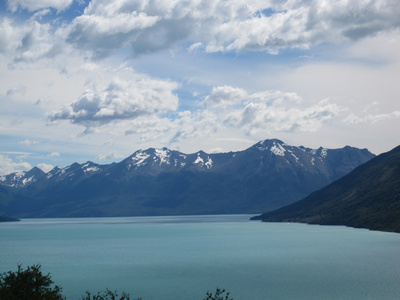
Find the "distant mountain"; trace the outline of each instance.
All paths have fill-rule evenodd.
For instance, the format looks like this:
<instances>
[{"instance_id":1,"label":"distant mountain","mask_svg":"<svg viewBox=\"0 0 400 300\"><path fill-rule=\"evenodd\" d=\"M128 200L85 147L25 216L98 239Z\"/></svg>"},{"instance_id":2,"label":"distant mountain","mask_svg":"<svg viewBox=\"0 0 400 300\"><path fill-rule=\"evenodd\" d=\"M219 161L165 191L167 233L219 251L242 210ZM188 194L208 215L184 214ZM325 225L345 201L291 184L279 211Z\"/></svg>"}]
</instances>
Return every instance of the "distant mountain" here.
<instances>
[{"instance_id":1,"label":"distant mountain","mask_svg":"<svg viewBox=\"0 0 400 300\"><path fill-rule=\"evenodd\" d=\"M46 173L37 167L34 167L34 168L27 172L19 172L4 176L0 176L0 184L16 188L20 188L30 184L39 180L45 176L46 176Z\"/></svg>"},{"instance_id":2,"label":"distant mountain","mask_svg":"<svg viewBox=\"0 0 400 300\"><path fill-rule=\"evenodd\" d=\"M0 193L0 213L20 217L134 216L141 215L257 213L273 210L298 200L339 178L375 156L367 150L347 146L341 149L312 149L287 145L281 141L275 139L262 141L243 151L225 153L209 154L202 151L191 154L186 154L165 148L140 150L118 163L107 165L100 165L90 162L83 164L75 163L65 168L56 167L46 174L36 167L28 172L16 173L0 177L0 183L7 192Z\"/></svg>"},{"instance_id":3,"label":"distant mountain","mask_svg":"<svg viewBox=\"0 0 400 300\"><path fill-rule=\"evenodd\" d=\"M269 222L301 222L313 224L332 225L342 225L365 228L373 230L400 232L400 145L391 151L380 155L360 166L347 175L295 203L277 210L254 218Z\"/></svg>"}]
</instances>

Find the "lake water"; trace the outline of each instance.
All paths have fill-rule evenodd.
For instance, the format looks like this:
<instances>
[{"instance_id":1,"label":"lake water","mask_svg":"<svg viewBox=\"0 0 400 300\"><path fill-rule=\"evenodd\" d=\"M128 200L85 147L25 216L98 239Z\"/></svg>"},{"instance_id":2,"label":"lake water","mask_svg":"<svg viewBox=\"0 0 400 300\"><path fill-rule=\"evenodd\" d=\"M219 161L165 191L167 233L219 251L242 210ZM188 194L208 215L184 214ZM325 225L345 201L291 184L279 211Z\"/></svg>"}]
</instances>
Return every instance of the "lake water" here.
<instances>
[{"instance_id":1,"label":"lake water","mask_svg":"<svg viewBox=\"0 0 400 300\"><path fill-rule=\"evenodd\" d=\"M17 269L17 264L28 265L41 264L43 273L49 273L56 284L62 287L67 300L80 299L88 289L92 293L106 289L130 292L131 298L141 297L145 300L173 300L203 299L207 290L214 291L216 287L226 288L234 300L299 299L400 299L400 234L380 232L336 226L321 226L297 224L249 222L247 215L223 216L149 217L125 218L51 219L27 219L14 223L0 223L0 273Z\"/></svg>"}]
</instances>

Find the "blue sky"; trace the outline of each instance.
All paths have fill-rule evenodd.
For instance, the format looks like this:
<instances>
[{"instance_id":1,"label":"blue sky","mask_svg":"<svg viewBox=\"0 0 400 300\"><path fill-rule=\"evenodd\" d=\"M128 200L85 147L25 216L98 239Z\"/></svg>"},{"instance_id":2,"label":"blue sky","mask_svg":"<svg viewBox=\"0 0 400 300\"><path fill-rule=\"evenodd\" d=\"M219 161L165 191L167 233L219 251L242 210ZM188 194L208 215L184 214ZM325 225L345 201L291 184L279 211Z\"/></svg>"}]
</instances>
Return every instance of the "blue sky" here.
<instances>
[{"instance_id":1,"label":"blue sky","mask_svg":"<svg viewBox=\"0 0 400 300\"><path fill-rule=\"evenodd\" d=\"M400 53L400 2L396 0L329 1L325 0L258 1L240 0L230 1L92 0L13 0L0 3L0 175L32 168L37 165L46 171L57 165L64 167L74 162L82 163L90 160L101 164L120 160L139 149L166 147L188 153L202 150L210 153L242 150L263 139L278 138L291 145L311 147L339 148L348 145L368 149L376 154L388 151L399 144L400 113L399 95Z\"/></svg>"}]
</instances>

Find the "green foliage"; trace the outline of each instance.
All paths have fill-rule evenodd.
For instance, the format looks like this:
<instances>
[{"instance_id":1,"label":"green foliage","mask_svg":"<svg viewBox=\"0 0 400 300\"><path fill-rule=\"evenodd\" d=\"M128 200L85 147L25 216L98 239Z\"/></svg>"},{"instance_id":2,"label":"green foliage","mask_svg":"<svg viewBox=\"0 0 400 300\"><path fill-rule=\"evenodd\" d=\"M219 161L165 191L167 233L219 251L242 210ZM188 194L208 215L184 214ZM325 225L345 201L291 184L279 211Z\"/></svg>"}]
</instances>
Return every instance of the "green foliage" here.
<instances>
[{"instance_id":1,"label":"green foliage","mask_svg":"<svg viewBox=\"0 0 400 300\"><path fill-rule=\"evenodd\" d=\"M91 295L91 293L87 291L85 296L82 297L82 300L130 300L130 295L124 292L122 292L122 295L118 299L119 296L117 292L118 291L113 292L107 288L105 291L101 292L99 292L95 295ZM136 300L143 300L140 298L136 298L138 299L133 299Z\"/></svg>"},{"instance_id":2,"label":"green foliage","mask_svg":"<svg viewBox=\"0 0 400 300\"><path fill-rule=\"evenodd\" d=\"M18 269L16 272L10 271L0 275L0 299L15 300L29 299L30 300L59 300L64 298L61 294L62 289L58 286L50 287L53 283L49 274L45 275L42 274L40 265L29 266L24 271L20 265L18 265Z\"/></svg>"},{"instance_id":3,"label":"green foliage","mask_svg":"<svg viewBox=\"0 0 400 300\"><path fill-rule=\"evenodd\" d=\"M229 294L231 293L227 292L225 295L225 289L221 289L217 287L215 293L208 292L206 293L207 297L202 300L234 300L231 298L229 298Z\"/></svg>"}]
</instances>

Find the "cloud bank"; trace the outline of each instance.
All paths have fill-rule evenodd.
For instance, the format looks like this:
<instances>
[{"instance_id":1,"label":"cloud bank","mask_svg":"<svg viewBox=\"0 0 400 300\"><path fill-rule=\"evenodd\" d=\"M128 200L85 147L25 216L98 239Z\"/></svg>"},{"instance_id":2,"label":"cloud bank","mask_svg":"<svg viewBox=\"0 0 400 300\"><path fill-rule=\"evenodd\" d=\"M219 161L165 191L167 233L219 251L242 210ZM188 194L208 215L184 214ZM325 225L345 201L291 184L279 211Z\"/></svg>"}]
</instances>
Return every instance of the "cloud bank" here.
<instances>
[{"instance_id":1,"label":"cloud bank","mask_svg":"<svg viewBox=\"0 0 400 300\"><path fill-rule=\"evenodd\" d=\"M295 143L306 137L311 145L329 143L335 139L349 145L359 138L362 147L371 140L370 133L383 144L387 140L393 141L400 116L398 102L399 89L397 79L400 68L400 2L396 0L292 0L288 1L264 0L192 0L95 0L89 1L57 0L9 0L1 7L5 9L0 15L0 104L0 127L4 129L2 144L7 152L41 151L26 157L30 165L39 165L44 157L52 164L59 164L67 157L76 160L76 148L84 149L94 159L109 160L126 156L128 149L153 146L171 146L197 150L222 148L216 141L230 141L225 150L244 148L257 139L276 137ZM1 163L10 170L24 167L3 157ZM371 103L377 104L367 110Z\"/></svg>"},{"instance_id":2,"label":"cloud bank","mask_svg":"<svg viewBox=\"0 0 400 300\"><path fill-rule=\"evenodd\" d=\"M181 42L190 43L189 49L200 48L209 53L233 51L266 51L276 54L280 49L291 48L307 48L322 43L338 43L348 40L356 40L399 27L400 8L396 0L382 1L343 1L318 0L310 1L299 0L293 1L167 1L160 0L140 1L123 0L114 1L99 0L91 2L82 16L77 17L69 27L67 41L79 49L90 51L95 58L107 56L113 51L122 47L129 47L132 56L137 56L171 48Z\"/></svg>"},{"instance_id":3,"label":"cloud bank","mask_svg":"<svg viewBox=\"0 0 400 300\"><path fill-rule=\"evenodd\" d=\"M71 6L72 0L49 0L43 1L17 0L8 2L8 9L12 12L23 9L30 11L38 11L24 24L16 23L12 18L4 17L0 25L0 52L10 50L15 52L15 61L32 60L55 55L63 51L68 44L96 59L104 58L122 49L126 49L134 57L183 46L191 50L196 49L208 53L223 52L266 51L277 54L281 49L292 48L305 49L323 43L338 43L360 39L400 27L400 7L397 0L362 0L358 1L342 0L317 0L267 1L249 0L228 1L218 0L214 1L200 0L195 1L127 0L110 1L106 0L94 0L90 1L83 14L55 29L54 24L40 21L41 13L49 14L48 7L59 12L67 9Z\"/></svg>"}]
</instances>

